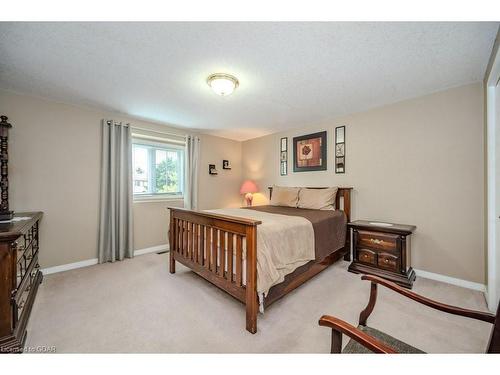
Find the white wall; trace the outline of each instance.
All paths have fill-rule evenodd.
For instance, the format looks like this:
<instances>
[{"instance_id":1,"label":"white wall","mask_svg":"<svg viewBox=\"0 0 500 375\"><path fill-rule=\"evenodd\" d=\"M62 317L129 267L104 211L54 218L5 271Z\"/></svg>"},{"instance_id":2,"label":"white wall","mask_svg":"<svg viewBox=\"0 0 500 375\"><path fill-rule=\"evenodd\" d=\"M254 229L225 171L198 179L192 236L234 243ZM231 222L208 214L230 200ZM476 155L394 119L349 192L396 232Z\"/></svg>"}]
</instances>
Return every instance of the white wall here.
<instances>
[{"instance_id":1,"label":"white wall","mask_svg":"<svg viewBox=\"0 0 500 375\"><path fill-rule=\"evenodd\" d=\"M487 221L485 228L485 242L487 245L487 253L485 261L487 272L487 300L489 309L495 311L498 306L498 302L500 298L500 224L499 216L500 214L500 195L498 188L500 185L500 133L499 129L500 121L500 89L498 85L500 74L500 57L499 42L500 30L492 50L484 78L484 90L486 98L485 103L485 137L487 141L485 155L487 162L485 165L485 172L487 191L487 198L485 204L485 217Z\"/></svg>"},{"instance_id":2,"label":"white wall","mask_svg":"<svg viewBox=\"0 0 500 375\"><path fill-rule=\"evenodd\" d=\"M500 193L498 189L500 186L500 84L498 84L495 89L495 118L494 122L495 126L495 160L495 185L496 189L494 222L495 220L495 238L494 255L491 260L494 267L494 280L491 281L496 285L493 289L493 294L489 302L489 306L492 311L496 311L496 309L500 300L500 219Z\"/></svg>"}]
</instances>

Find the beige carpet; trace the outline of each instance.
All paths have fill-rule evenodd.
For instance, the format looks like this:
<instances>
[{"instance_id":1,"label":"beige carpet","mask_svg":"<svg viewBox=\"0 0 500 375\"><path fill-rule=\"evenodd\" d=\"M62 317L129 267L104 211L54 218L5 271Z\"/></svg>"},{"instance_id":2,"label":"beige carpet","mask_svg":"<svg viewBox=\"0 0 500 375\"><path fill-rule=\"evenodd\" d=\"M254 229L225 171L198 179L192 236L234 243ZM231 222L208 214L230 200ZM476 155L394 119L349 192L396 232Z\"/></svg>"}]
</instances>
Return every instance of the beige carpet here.
<instances>
[{"instance_id":1,"label":"beige carpet","mask_svg":"<svg viewBox=\"0 0 500 375\"><path fill-rule=\"evenodd\" d=\"M252 335L245 330L245 310L242 304L178 264L175 276L168 273L168 255L149 254L121 262L94 266L47 276L40 287L28 329L27 346L55 346L58 352L180 352L199 353L258 352L263 353L296 352L329 353L330 329L318 326L317 321L322 314L331 314L356 325L359 312L366 306L369 293L369 282L359 280L360 276L347 272L347 262L340 261L273 305L258 317L258 334ZM489 336L491 325L437 312L381 288L377 304L369 321L370 325L427 352L484 352ZM442 302L485 311L484 297L481 293L418 277L413 290Z\"/></svg>"}]
</instances>

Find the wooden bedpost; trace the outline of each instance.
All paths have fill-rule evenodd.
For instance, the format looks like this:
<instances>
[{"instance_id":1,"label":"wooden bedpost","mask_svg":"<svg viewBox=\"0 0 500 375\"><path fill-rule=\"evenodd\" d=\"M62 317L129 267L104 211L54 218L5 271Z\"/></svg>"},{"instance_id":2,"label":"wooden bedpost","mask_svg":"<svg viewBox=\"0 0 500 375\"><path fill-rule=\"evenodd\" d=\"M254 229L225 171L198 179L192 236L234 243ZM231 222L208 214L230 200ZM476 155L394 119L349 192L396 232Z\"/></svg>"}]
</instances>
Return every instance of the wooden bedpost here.
<instances>
[{"instance_id":1,"label":"wooden bedpost","mask_svg":"<svg viewBox=\"0 0 500 375\"><path fill-rule=\"evenodd\" d=\"M338 190L342 189L343 203L343 209L346 215L348 224L351 220L351 192L352 188L341 188ZM351 261L351 245L350 230L349 228L346 229L345 250L344 261Z\"/></svg>"},{"instance_id":2,"label":"wooden bedpost","mask_svg":"<svg viewBox=\"0 0 500 375\"><path fill-rule=\"evenodd\" d=\"M257 226L247 226L246 231L246 329L253 334L257 332L258 295L257 294Z\"/></svg>"},{"instance_id":3,"label":"wooden bedpost","mask_svg":"<svg viewBox=\"0 0 500 375\"><path fill-rule=\"evenodd\" d=\"M345 213L347 218L347 222L349 223L351 219L351 198L350 196L352 188L339 188L342 190L343 202L343 210Z\"/></svg>"},{"instance_id":4,"label":"wooden bedpost","mask_svg":"<svg viewBox=\"0 0 500 375\"><path fill-rule=\"evenodd\" d=\"M176 243L175 245L175 237L176 239L175 232L174 219L172 211L170 211L170 223L168 236L169 238L169 270L171 274L175 273L175 260L174 255Z\"/></svg>"}]
</instances>

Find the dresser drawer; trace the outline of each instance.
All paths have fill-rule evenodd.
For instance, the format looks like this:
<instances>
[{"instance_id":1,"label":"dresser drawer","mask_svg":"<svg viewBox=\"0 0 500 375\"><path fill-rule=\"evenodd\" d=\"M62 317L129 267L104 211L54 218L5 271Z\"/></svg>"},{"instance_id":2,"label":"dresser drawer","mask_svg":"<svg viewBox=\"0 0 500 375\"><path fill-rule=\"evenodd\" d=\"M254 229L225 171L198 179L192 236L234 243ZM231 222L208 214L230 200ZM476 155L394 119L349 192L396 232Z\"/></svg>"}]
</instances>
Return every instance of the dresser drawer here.
<instances>
[{"instance_id":1,"label":"dresser drawer","mask_svg":"<svg viewBox=\"0 0 500 375\"><path fill-rule=\"evenodd\" d=\"M398 272L400 267L399 266L399 257L386 253L379 252L377 257L378 263L378 267L388 270L396 272Z\"/></svg>"},{"instance_id":2,"label":"dresser drawer","mask_svg":"<svg viewBox=\"0 0 500 375\"><path fill-rule=\"evenodd\" d=\"M352 273L373 275L387 279L407 288L411 288L415 279L415 272L411 266L410 260L411 250L411 236L416 228L414 225L396 224L390 223L386 225L367 220L357 220L347 224L350 230L351 248L353 256L353 260L348 269Z\"/></svg>"},{"instance_id":3,"label":"dresser drawer","mask_svg":"<svg viewBox=\"0 0 500 375\"><path fill-rule=\"evenodd\" d=\"M370 250L366 249L358 249L357 251L357 255L358 261L364 263L373 265L377 265L377 257L376 253Z\"/></svg>"},{"instance_id":4,"label":"dresser drawer","mask_svg":"<svg viewBox=\"0 0 500 375\"><path fill-rule=\"evenodd\" d=\"M359 230L357 237L357 246L364 248L367 248L392 252L397 252L398 250L397 245L398 235L372 232L368 231Z\"/></svg>"}]
</instances>

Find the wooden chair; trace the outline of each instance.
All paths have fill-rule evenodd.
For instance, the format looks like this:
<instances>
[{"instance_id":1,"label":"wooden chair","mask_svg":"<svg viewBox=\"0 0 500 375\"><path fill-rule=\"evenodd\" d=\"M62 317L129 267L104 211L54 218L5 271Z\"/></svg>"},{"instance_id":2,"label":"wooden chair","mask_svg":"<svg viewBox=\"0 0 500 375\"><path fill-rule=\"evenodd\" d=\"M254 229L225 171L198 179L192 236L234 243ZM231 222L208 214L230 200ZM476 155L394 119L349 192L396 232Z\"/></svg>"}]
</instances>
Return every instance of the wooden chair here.
<instances>
[{"instance_id":1,"label":"wooden chair","mask_svg":"<svg viewBox=\"0 0 500 375\"><path fill-rule=\"evenodd\" d=\"M384 333L371 328L366 325L368 318L374 309L377 297L377 285L380 284L408 298L437 310L451 314L479 320L493 324L493 327L486 353L500 353L500 303L496 315L478 311L469 310L440 303L419 295L413 292L401 287L394 283L378 277L369 275L363 275L361 279L371 281L371 288L369 301L367 307L360 313L359 320L359 325L357 328L342 320L331 316L325 315L320 318L319 325L332 328L331 349L331 353L383 353L387 354L404 353L423 353L423 352ZM351 340L342 351L342 334L349 336Z\"/></svg>"}]
</instances>

